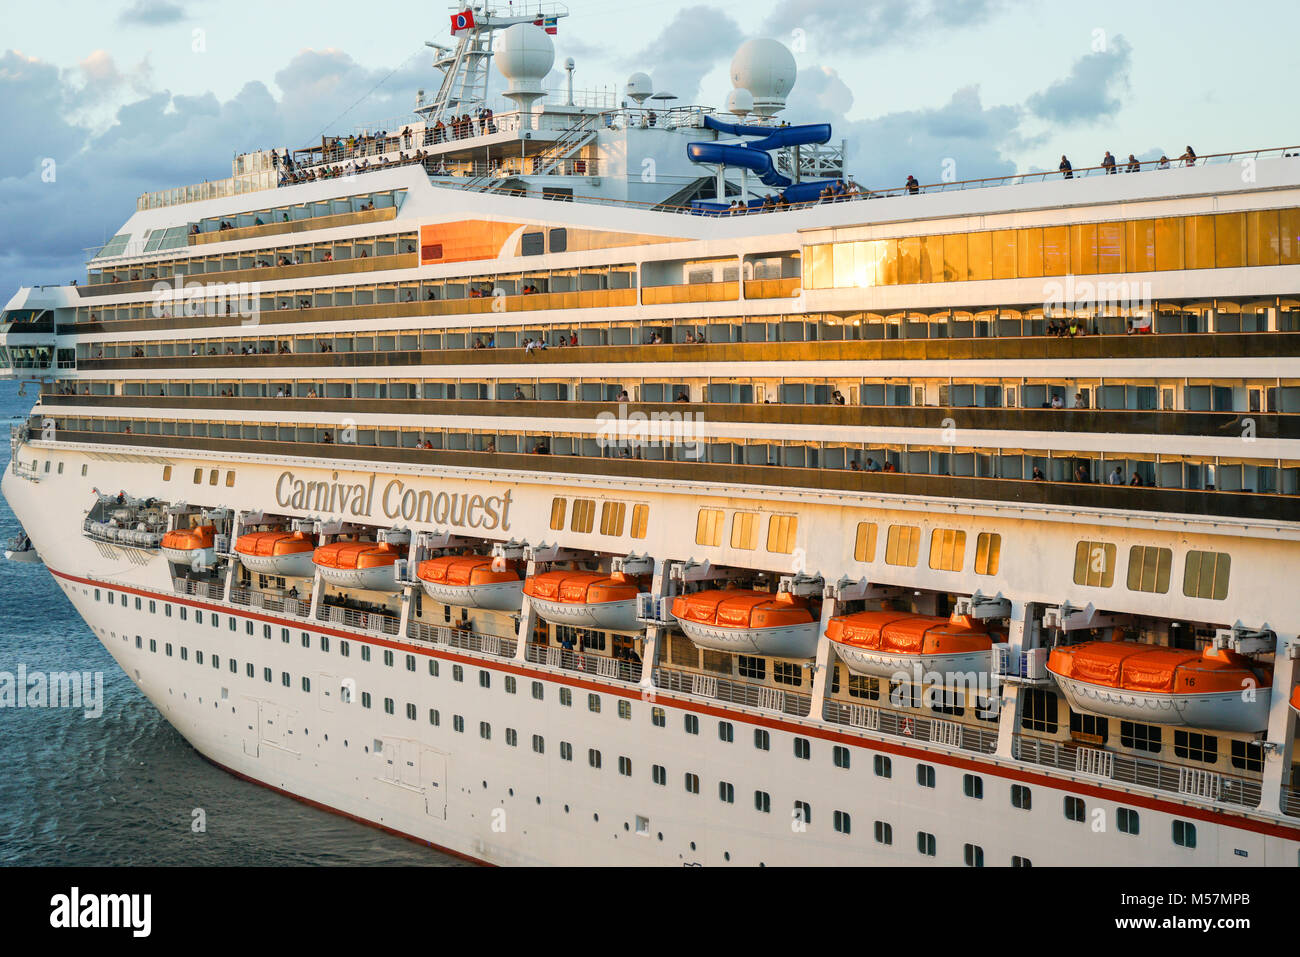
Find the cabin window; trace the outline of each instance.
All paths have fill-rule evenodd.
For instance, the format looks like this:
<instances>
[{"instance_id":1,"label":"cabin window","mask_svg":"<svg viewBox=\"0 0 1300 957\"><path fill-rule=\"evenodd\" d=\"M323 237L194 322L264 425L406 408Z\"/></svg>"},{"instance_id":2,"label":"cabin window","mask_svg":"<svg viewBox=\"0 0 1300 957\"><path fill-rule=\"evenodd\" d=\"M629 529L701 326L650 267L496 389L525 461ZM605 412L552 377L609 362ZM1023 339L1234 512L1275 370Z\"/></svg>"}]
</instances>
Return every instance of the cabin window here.
<instances>
[{"instance_id":1,"label":"cabin window","mask_svg":"<svg viewBox=\"0 0 1300 957\"><path fill-rule=\"evenodd\" d=\"M1162 732L1160 727L1122 720L1120 725L1121 735L1121 746L1151 753L1159 753L1162 746Z\"/></svg>"},{"instance_id":2,"label":"cabin window","mask_svg":"<svg viewBox=\"0 0 1300 957\"><path fill-rule=\"evenodd\" d=\"M970 844L964 844L964 862L966 866L980 868L984 866L984 853L982 848L976 845Z\"/></svg>"},{"instance_id":3,"label":"cabin window","mask_svg":"<svg viewBox=\"0 0 1300 957\"><path fill-rule=\"evenodd\" d=\"M754 745L757 750L770 751L770 733L764 729L754 729Z\"/></svg>"},{"instance_id":4,"label":"cabin window","mask_svg":"<svg viewBox=\"0 0 1300 957\"><path fill-rule=\"evenodd\" d=\"M1076 712L1070 709L1070 730L1071 736L1074 740L1094 745L1104 745L1108 737L1108 719L1103 716Z\"/></svg>"},{"instance_id":5,"label":"cabin window","mask_svg":"<svg viewBox=\"0 0 1300 957\"><path fill-rule=\"evenodd\" d=\"M811 824L812 820L811 805L805 801L796 800L794 803L794 819L806 825Z\"/></svg>"},{"instance_id":6,"label":"cabin window","mask_svg":"<svg viewBox=\"0 0 1300 957\"><path fill-rule=\"evenodd\" d=\"M916 771L916 780L918 785L927 788L936 788L936 777L934 767L926 764L918 764Z\"/></svg>"},{"instance_id":7,"label":"cabin window","mask_svg":"<svg viewBox=\"0 0 1300 957\"><path fill-rule=\"evenodd\" d=\"M1011 803L1014 809L1030 810L1032 807L1032 790L1028 787L1023 785L1013 784L1011 787Z\"/></svg>"},{"instance_id":8,"label":"cabin window","mask_svg":"<svg viewBox=\"0 0 1300 957\"><path fill-rule=\"evenodd\" d=\"M1117 825L1120 832L1137 836L1140 832L1140 821L1138 811L1125 807L1119 807L1117 810Z\"/></svg>"},{"instance_id":9,"label":"cabin window","mask_svg":"<svg viewBox=\"0 0 1300 957\"><path fill-rule=\"evenodd\" d=\"M737 671L739 676L761 681L766 678L766 662L764 658L752 656L737 655Z\"/></svg>"},{"instance_id":10,"label":"cabin window","mask_svg":"<svg viewBox=\"0 0 1300 957\"><path fill-rule=\"evenodd\" d=\"M1084 822L1086 817L1086 806L1084 801L1080 798L1072 796L1066 796L1064 799L1064 815L1067 820L1078 822Z\"/></svg>"},{"instance_id":11,"label":"cabin window","mask_svg":"<svg viewBox=\"0 0 1300 957\"><path fill-rule=\"evenodd\" d=\"M649 505L639 504L633 507L631 527L630 534L633 539L644 539L647 534Z\"/></svg>"},{"instance_id":12,"label":"cabin window","mask_svg":"<svg viewBox=\"0 0 1300 957\"><path fill-rule=\"evenodd\" d=\"M795 737L793 743L794 756L798 759L810 760L810 743L808 739L801 737Z\"/></svg>"},{"instance_id":13,"label":"cabin window","mask_svg":"<svg viewBox=\"0 0 1300 957\"><path fill-rule=\"evenodd\" d=\"M1183 590L1183 594L1187 597L1221 600L1226 599L1231 561L1229 554L1204 551L1190 551L1186 557Z\"/></svg>"},{"instance_id":14,"label":"cabin window","mask_svg":"<svg viewBox=\"0 0 1300 957\"><path fill-rule=\"evenodd\" d=\"M996 576L999 569L1001 536L996 533L980 533L977 538L977 545L974 570L978 575Z\"/></svg>"},{"instance_id":15,"label":"cabin window","mask_svg":"<svg viewBox=\"0 0 1300 957\"><path fill-rule=\"evenodd\" d=\"M931 536L929 567L933 570L960 571L964 562L964 552L966 536L964 531L949 529L933 529Z\"/></svg>"},{"instance_id":16,"label":"cabin window","mask_svg":"<svg viewBox=\"0 0 1300 957\"><path fill-rule=\"evenodd\" d=\"M168 465L169 466L164 466L163 473L163 481L166 482L171 480L172 472L172 466Z\"/></svg>"},{"instance_id":17,"label":"cabin window","mask_svg":"<svg viewBox=\"0 0 1300 957\"><path fill-rule=\"evenodd\" d=\"M1172 838L1175 845L1191 849L1196 848L1196 828L1193 823L1176 819L1172 824Z\"/></svg>"},{"instance_id":18,"label":"cabin window","mask_svg":"<svg viewBox=\"0 0 1300 957\"><path fill-rule=\"evenodd\" d=\"M626 510L625 502L607 502L602 503L600 531L602 535L613 536L622 536Z\"/></svg>"},{"instance_id":19,"label":"cabin window","mask_svg":"<svg viewBox=\"0 0 1300 957\"><path fill-rule=\"evenodd\" d=\"M1054 692L1041 689L1023 689L1024 696L1022 716L1022 729L1042 732L1054 735L1058 730L1057 705L1057 698Z\"/></svg>"},{"instance_id":20,"label":"cabin window","mask_svg":"<svg viewBox=\"0 0 1300 957\"><path fill-rule=\"evenodd\" d=\"M1027 868L1032 866L1030 859L1020 856L1013 856L1011 859L1011 867L1018 867Z\"/></svg>"},{"instance_id":21,"label":"cabin window","mask_svg":"<svg viewBox=\"0 0 1300 957\"><path fill-rule=\"evenodd\" d=\"M1130 550L1128 567L1127 586L1130 591L1137 591L1163 594L1168 593L1172 559L1171 549L1146 546L1133 546Z\"/></svg>"},{"instance_id":22,"label":"cabin window","mask_svg":"<svg viewBox=\"0 0 1300 957\"><path fill-rule=\"evenodd\" d=\"M733 513L731 535L731 547L743 550L756 550L757 540L758 514L751 512L738 512Z\"/></svg>"},{"instance_id":23,"label":"cabin window","mask_svg":"<svg viewBox=\"0 0 1300 957\"><path fill-rule=\"evenodd\" d=\"M833 762L835 767L843 769L850 769L851 757L848 748L837 745L833 747Z\"/></svg>"},{"instance_id":24,"label":"cabin window","mask_svg":"<svg viewBox=\"0 0 1300 957\"><path fill-rule=\"evenodd\" d=\"M983 800L983 782L981 776L969 774L963 774L963 792L965 796L979 800Z\"/></svg>"},{"instance_id":25,"label":"cabin window","mask_svg":"<svg viewBox=\"0 0 1300 957\"><path fill-rule=\"evenodd\" d=\"M571 531L586 534L591 532L594 525L595 509L595 500L575 499L571 519Z\"/></svg>"},{"instance_id":26,"label":"cabin window","mask_svg":"<svg viewBox=\"0 0 1300 957\"><path fill-rule=\"evenodd\" d=\"M1091 541L1079 541L1076 548L1074 575L1074 584L1107 588L1113 584L1116 552L1116 546L1110 543Z\"/></svg>"},{"instance_id":27,"label":"cabin window","mask_svg":"<svg viewBox=\"0 0 1300 957\"><path fill-rule=\"evenodd\" d=\"M864 522L857 525L854 550L854 560L858 562L867 563L874 561L878 531L876 523Z\"/></svg>"},{"instance_id":28,"label":"cabin window","mask_svg":"<svg viewBox=\"0 0 1300 957\"><path fill-rule=\"evenodd\" d=\"M1218 761L1218 744L1216 736L1195 732L1174 730L1174 752L1177 757L1194 761L1213 764Z\"/></svg>"},{"instance_id":29,"label":"cabin window","mask_svg":"<svg viewBox=\"0 0 1300 957\"><path fill-rule=\"evenodd\" d=\"M886 563L893 566L913 567L917 564L920 534L920 528L913 526L891 525L888 532L885 559Z\"/></svg>"},{"instance_id":30,"label":"cabin window","mask_svg":"<svg viewBox=\"0 0 1300 957\"><path fill-rule=\"evenodd\" d=\"M724 721L720 721L718 725L718 734L719 740L725 743L734 743L734 725L730 722Z\"/></svg>"},{"instance_id":31,"label":"cabin window","mask_svg":"<svg viewBox=\"0 0 1300 957\"><path fill-rule=\"evenodd\" d=\"M874 838L877 843L884 845L892 845L892 825L886 822L880 821L874 821Z\"/></svg>"},{"instance_id":32,"label":"cabin window","mask_svg":"<svg viewBox=\"0 0 1300 957\"><path fill-rule=\"evenodd\" d=\"M656 727L666 727L666 714L663 708L655 706L651 710L651 715L652 725Z\"/></svg>"},{"instance_id":33,"label":"cabin window","mask_svg":"<svg viewBox=\"0 0 1300 957\"><path fill-rule=\"evenodd\" d=\"M684 729L687 734L699 735L699 721L698 716L692 714L684 715Z\"/></svg>"},{"instance_id":34,"label":"cabin window","mask_svg":"<svg viewBox=\"0 0 1300 957\"><path fill-rule=\"evenodd\" d=\"M697 518L697 525L695 541L697 545L710 546L716 547L720 545L722 525L725 513L722 509L700 509Z\"/></svg>"},{"instance_id":35,"label":"cabin window","mask_svg":"<svg viewBox=\"0 0 1300 957\"><path fill-rule=\"evenodd\" d=\"M762 813L770 813L771 803L770 793L759 790L754 791L754 799L755 809Z\"/></svg>"},{"instance_id":36,"label":"cabin window","mask_svg":"<svg viewBox=\"0 0 1300 957\"><path fill-rule=\"evenodd\" d=\"M534 753L543 754L545 753L545 746L544 739L541 735L535 734L532 737L532 749Z\"/></svg>"},{"instance_id":37,"label":"cabin window","mask_svg":"<svg viewBox=\"0 0 1300 957\"><path fill-rule=\"evenodd\" d=\"M877 755L873 757L873 769L876 776L884 778L892 778L892 761L890 757L882 755Z\"/></svg>"},{"instance_id":38,"label":"cabin window","mask_svg":"<svg viewBox=\"0 0 1300 957\"><path fill-rule=\"evenodd\" d=\"M429 711L429 723L433 726L440 726L440 714L438 710L430 708Z\"/></svg>"},{"instance_id":39,"label":"cabin window","mask_svg":"<svg viewBox=\"0 0 1300 957\"><path fill-rule=\"evenodd\" d=\"M562 760L569 761L573 761L573 748L571 743L562 741L560 744L560 756Z\"/></svg>"},{"instance_id":40,"label":"cabin window","mask_svg":"<svg viewBox=\"0 0 1300 957\"><path fill-rule=\"evenodd\" d=\"M652 780L654 784L661 786L666 786L666 781L667 775L666 768L660 765L652 765Z\"/></svg>"},{"instance_id":41,"label":"cabin window","mask_svg":"<svg viewBox=\"0 0 1300 957\"><path fill-rule=\"evenodd\" d=\"M920 854L932 857L936 856L936 839L934 834L926 832L917 832L917 849Z\"/></svg>"},{"instance_id":42,"label":"cabin window","mask_svg":"<svg viewBox=\"0 0 1300 957\"><path fill-rule=\"evenodd\" d=\"M794 551L797 529L797 517L788 515L774 515L769 518L768 525L767 550L774 553L789 554Z\"/></svg>"},{"instance_id":43,"label":"cabin window","mask_svg":"<svg viewBox=\"0 0 1300 957\"><path fill-rule=\"evenodd\" d=\"M849 813L836 809L833 813L833 826L835 831L847 835L851 833L851 817Z\"/></svg>"},{"instance_id":44,"label":"cabin window","mask_svg":"<svg viewBox=\"0 0 1300 957\"><path fill-rule=\"evenodd\" d=\"M800 665L793 662L774 661L772 678L775 683L793 686L802 686L803 671Z\"/></svg>"},{"instance_id":45,"label":"cabin window","mask_svg":"<svg viewBox=\"0 0 1300 957\"><path fill-rule=\"evenodd\" d=\"M1231 763L1234 768L1256 772L1263 771L1263 754L1262 747L1257 743L1238 740L1234 740L1230 742L1231 754Z\"/></svg>"},{"instance_id":46,"label":"cabin window","mask_svg":"<svg viewBox=\"0 0 1300 957\"><path fill-rule=\"evenodd\" d=\"M700 788L698 775L688 772L684 776L684 785L687 793L695 794L699 794Z\"/></svg>"},{"instance_id":47,"label":"cabin window","mask_svg":"<svg viewBox=\"0 0 1300 957\"><path fill-rule=\"evenodd\" d=\"M555 497L552 502L550 524L550 530L563 530L565 526L566 503L566 499L561 497Z\"/></svg>"},{"instance_id":48,"label":"cabin window","mask_svg":"<svg viewBox=\"0 0 1300 957\"><path fill-rule=\"evenodd\" d=\"M621 776L632 776L632 763L630 758L626 756L620 756L618 763L618 771Z\"/></svg>"}]
</instances>

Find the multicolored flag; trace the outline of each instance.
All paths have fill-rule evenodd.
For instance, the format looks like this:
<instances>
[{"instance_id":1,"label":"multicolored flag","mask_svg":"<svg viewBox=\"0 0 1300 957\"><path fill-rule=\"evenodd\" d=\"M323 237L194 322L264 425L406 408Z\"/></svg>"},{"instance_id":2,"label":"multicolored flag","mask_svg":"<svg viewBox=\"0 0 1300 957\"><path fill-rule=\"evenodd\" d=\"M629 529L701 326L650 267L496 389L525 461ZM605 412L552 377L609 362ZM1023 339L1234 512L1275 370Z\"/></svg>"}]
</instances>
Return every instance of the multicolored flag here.
<instances>
[{"instance_id":1,"label":"multicolored flag","mask_svg":"<svg viewBox=\"0 0 1300 957\"><path fill-rule=\"evenodd\" d=\"M475 26L475 23L472 11L467 9L463 12L451 15L451 32L453 35L462 30L471 29Z\"/></svg>"}]
</instances>

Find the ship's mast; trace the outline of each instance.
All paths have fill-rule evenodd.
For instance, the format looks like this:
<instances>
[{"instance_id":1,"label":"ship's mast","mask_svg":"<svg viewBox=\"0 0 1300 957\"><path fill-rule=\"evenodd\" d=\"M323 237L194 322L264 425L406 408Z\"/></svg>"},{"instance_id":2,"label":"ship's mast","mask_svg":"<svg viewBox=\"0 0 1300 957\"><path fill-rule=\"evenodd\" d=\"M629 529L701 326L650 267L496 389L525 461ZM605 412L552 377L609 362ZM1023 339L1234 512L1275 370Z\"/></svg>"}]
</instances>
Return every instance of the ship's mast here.
<instances>
[{"instance_id":1,"label":"ship's mast","mask_svg":"<svg viewBox=\"0 0 1300 957\"><path fill-rule=\"evenodd\" d=\"M431 127L444 118L473 112L487 101L488 84L495 33L517 23L533 23L558 20L568 16L568 11L561 3L509 4L504 14L494 11L490 3L459 5L450 8L453 14L468 13L473 24L453 33L456 43L454 47L430 41L425 43L439 52L433 65L443 76L439 89L430 104L418 103L415 111Z\"/></svg>"}]
</instances>

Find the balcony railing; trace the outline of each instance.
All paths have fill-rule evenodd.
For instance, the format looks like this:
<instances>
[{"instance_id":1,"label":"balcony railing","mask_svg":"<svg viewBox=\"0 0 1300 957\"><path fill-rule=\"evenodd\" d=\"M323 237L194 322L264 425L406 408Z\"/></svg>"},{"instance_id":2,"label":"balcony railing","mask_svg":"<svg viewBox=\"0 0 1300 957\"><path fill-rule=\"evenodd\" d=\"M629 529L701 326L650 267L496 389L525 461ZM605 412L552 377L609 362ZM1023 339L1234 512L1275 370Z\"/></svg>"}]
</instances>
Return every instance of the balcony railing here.
<instances>
[{"instance_id":1,"label":"balcony railing","mask_svg":"<svg viewBox=\"0 0 1300 957\"><path fill-rule=\"evenodd\" d=\"M507 658L513 658L518 648L515 640L499 636L474 632L467 629L460 629L448 626L432 625L417 621L410 621L407 630L407 637L431 643L440 644L450 647Z\"/></svg>"},{"instance_id":2,"label":"balcony railing","mask_svg":"<svg viewBox=\"0 0 1300 957\"><path fill-rule=\"evenodd\" d=\"M530 643L526 650L526 659L530 662L637 684L641 680L643 669L641 662L623 660L588 652L582 652Z\"/></svg>"},{"instance_id":3,"label":"balcony railing","mask_svg":"<svg viewBox=\"0 0 1300 957\"><path fill-rule=\"evenodd\" d=\"M379 612L362 611L325 603L317 612L318 620L342 625L359 630L391 635L399 635L399 618Z\"/></svg>"},{"instance_id":4,"label":"balcony railing","mask_svg":"<svg viewBox=\"0 0 1300 957\"><path fill-rule=\"evenodd\" d=\"M1245 808L1256 808L1260 802L1262 784L1257 780L1111 752L1100 752L1096 749L1071 743L1053 742L1019 734L1013 741L1013 756L1024 762L1067 772L1203 800ZM1102 763L1092 760L1100 753L1108 756Z\"/></svg>"},{"instance_id":5,"label":"balcony railing","mask_svg":"<svg viewBox=\"0 0 1300 957\"><path fill-rule=\"evenodd\" d=\"M256 590L244 588L234 588L230 594L229 602L268 611L281 613L301 618L307 617L310 611L310 601L267 594Z\"/></svg>"},{"instance_id":6,"label":"balcony railing","mask_svg":"<svg viewBox=\"0 0 1300 957\"><path fill-rule=\"evenodd\" d=\"M186 578L173 578L173 583L174 590L177 594L193 596L218 601L224 600L224 582L204 582Z\"/></svg>"},{"instance_id":7,"label":"balcony railing","mask_svg":"<svg viewBox=\"0 0 1300 957\"><path fill-rule=\"evenodd\" d=\"M994 753L997 745L997 733L995 728L984 728L968 726L955 721L911 715L866 704L861 705L833 700L825 702L824 717L828 722L880 733L909 740L940 744L982 754Z\"/></svg>"},{"instance_id":8,"label":"balcony railing","mask_svg":"<svg viewBox=\"0 0 1300 957\"><path fill-rule=\"evenodd\" d=\"M809 695L708 675L682 672L659 667L654 673L655 686L673 692L698 695L748 707L807 718L811 709L811 699Z\"/></svg>"}]
</instances>

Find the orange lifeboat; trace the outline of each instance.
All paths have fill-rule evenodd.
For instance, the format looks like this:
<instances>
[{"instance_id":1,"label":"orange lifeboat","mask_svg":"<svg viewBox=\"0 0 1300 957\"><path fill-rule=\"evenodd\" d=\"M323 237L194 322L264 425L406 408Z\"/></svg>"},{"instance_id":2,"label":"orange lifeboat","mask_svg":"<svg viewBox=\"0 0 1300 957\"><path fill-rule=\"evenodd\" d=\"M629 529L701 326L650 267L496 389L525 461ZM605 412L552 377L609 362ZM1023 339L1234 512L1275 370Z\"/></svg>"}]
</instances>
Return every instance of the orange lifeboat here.
<instances>
[{"instance_id":1,"label":"orange lifeboat","mask_svg":"<svg viewBox=\"0 0 1300 957\"><path fill-rule=\"evenodd\" d=\"M394 592L398 590L395 563L401 556L396 548L387 543L352 541L339 541L315 548L313 555L313 563L324 581L335 585L366 590Z\"/></svg>"},{"instance_id":2,"label":"orange lifeboat","mask_svg":"<svg viewBox=\"0 0 1300 957\"><path fill-rule=\"evenodd\" d=\"M300 578L312 576L314 572L313 555L315 544L311 536L303 532L290 532L279 530L247 533L237 538L234 550L240 557L242 563L249 571L260 574Z\"/></svg>"},{"instance_id":3,"label":"orange lifeboat","mask_svg":"<svg viewBox=\"0 0 1300 957\"><path fill-rule=\"evenodd\" d=\"M1235 652L1207 647L1202 653L1131 641L1095 641L1052 649L1047 666L1072 708L1138 722L1253 733L1267 728L1272 682L1271 673Z\"/></svg>"},{"instance_id":4,"label":"orange lifeboat","mask_svg":"<svg viewBox=\"0 0 1300 957\"><path fill-rule=\"evenodd\" d=\"M215 565L215 525L204 525L182 529L176 529L165 534L160 544L160 549L170 562L194 567Z\"/></svg>"},{"instance_id":5,"label":"orange lifeboat","mask_svg":"<svg viewBox=\"0 0 1300 957\"><path fill-rule=\"evenodd\" d=\"M638 579L618 572L608 575L599 572L549 571L529 577L522 588L542 618L551 622L601 630L634 631L640 627L637 621L637 600L643 586Z\"/></svg>"},{"instance_id":6,"label":"orange lifeboat","mask_svg":"<svg viewBox=\"0 0 1300 957\"><path fill-rule=\"evenodd\" d=\"M996 636L967 616L942 617L919 615L895 611L867 611L830 619L826 635L834 643L837 656L852 673L889 679L900 673L913 675L918 667L925 672L943 675L988 675L992 668L992 650Z\"/></svg>"},{"instance_id":7,"label":"orange lifeboat","mask_svg":"<svg viewBox=\"0 0 1300 957\"><path fill-rule=\"evenodd\" d=\"M1293 691L1290 701L1290 705L1293 710L1300 712L1300 686L1297 686Z\"/></svg>"},{"instance_id":8,"label":"orange lifeboat","mask_svg":"<svg viewBox=\"0 0 1300 957\"><path fill-rule=\"evenodd\" d=\"M789 658L815 658L818 639L818 620L814 617L807 600L784 592L776 593L746 589L713 589L680 596L673 600L672 613L685 634L698 646L727 652Z\"/></svg>"},{"instance_id":9,"label":"orange lifeboat","mask_svg":"<svg viewBox=\"0 0 1300 957\"><path fill-rule=\"evenodd\" d=\"M443 556L420 562L416 574L426 594L436 601L449 605L457 605L501 611L518 611L522 601L522 575L518 563L495 559L490 556L467 554L456 556Z\"/></svg>"}]
</instances>

